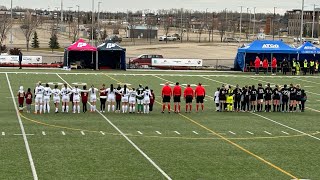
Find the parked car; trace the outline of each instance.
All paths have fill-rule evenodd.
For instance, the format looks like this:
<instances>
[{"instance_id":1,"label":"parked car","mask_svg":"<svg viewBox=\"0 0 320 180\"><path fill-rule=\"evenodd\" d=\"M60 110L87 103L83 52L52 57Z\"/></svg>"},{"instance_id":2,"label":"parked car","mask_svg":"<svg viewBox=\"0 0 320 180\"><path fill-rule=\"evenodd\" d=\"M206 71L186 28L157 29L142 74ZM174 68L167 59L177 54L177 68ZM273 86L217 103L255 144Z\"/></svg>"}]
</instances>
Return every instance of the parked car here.
<instances>
[{"instance_id":1,"label":"parked car","mask_svg":"<svg viewBox=\"0 0 320 180\"><path fill-rule=\"evenodd\" d=\"M131 66L132 64L135 67L150 66L151 66L151 62L152 58L163 58L163 56L161 55L151 55L143 54L141 55L136 58L134 58L129 61Z\"/></svg>"},{"instance_id":2,"label":"parked car","mask_svg":"<svg viewBox=\"0 0 320 180\"><path fill-rule=\"evenodd\" d=\"M171 36L176 37L176 40L181 40L181 38L179 34L174 34Z\"/></svg>"},{"instance_id":3,"label":"parked car","mask_svg":"<svg viewBox=\"0 0 320 180\"><path fill-rule=\"evenodd\" d=\"M319 39L313 39L312 44L315 44L319 45L320 43Z\"/></svg>"},{"instance_id":4,"label":"parked car","mask_svg":"<svg viewBox=\"0 0 320 180\"><path fill-rule=\"evenodd\" d=\"M223 41L224 42L228 42L228 43L232 42L239 43L240 42L239 39L235 38L225 37Z\"/></svg>"},{"instance_id":5,"label":"parked car","mask_svg":"<svg viewBox=\"0 0 320 180\"><path fill-rule=\"evenodd\" d=\"M169 35L168 36L164 35L159 37L159 41L176 41L177 39L177 37Z\"/></svg>"},{"instance_id":6,"label":"parked car","mask_svg":"<svg viewBox=\"0 0 320 180\"><path fill-rule=\"evenodd\" d=\"M294 38L294 40L293 38L294 42L300 42L300 38ZM305 42L307 40L304 38L302 38L302 41Z\"/></svg>"}]
</instances>

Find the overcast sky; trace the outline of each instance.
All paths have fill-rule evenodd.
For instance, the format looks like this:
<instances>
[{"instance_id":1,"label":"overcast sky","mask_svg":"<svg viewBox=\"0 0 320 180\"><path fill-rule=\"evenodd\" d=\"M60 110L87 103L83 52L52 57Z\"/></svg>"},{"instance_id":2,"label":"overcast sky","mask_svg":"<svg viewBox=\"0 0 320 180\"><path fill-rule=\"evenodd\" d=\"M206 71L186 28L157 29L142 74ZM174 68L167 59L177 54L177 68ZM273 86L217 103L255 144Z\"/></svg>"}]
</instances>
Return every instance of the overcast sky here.
<instances>
[{"instance_id":1,"label":"overcast sky","mask_svg":"<svg viewBox=\"0 0 320 180\"><path fill-rule=\"evenodd\" d=\"M302 4L302 0L95 0L95 9L97 9L97 2L100 1L102 2L101 9L104 11L110 11L114 12L119 11L134 10L132 11L139 10L148 9L152 10L163 9L180 8L198 10L205 11L207 7L209 11L221 11L226 8L230 9L228 10L240 11L240 6L244 6L243 11L247 11L247 8L251 8L256 7L256 12L266 12L270 11L273 12L273 7L277 7L276 12L283 14L286 10L297 9L301 9ZM13 0L13 7L18 6L30 8L41 8L48 9L48 6L51 10L57 8L55 7L60 7L60 0ZM80 5L81 10L92 10L92 0L64 0L64 9L68 9L68 7L73 7L73 9L76 9L76 5ZM320 0L305 0L305 9L313 10L313 4L317 4L320 5ZM0 0L0 5L10 6L10 0Z\"/></svg>"}]
</instances>

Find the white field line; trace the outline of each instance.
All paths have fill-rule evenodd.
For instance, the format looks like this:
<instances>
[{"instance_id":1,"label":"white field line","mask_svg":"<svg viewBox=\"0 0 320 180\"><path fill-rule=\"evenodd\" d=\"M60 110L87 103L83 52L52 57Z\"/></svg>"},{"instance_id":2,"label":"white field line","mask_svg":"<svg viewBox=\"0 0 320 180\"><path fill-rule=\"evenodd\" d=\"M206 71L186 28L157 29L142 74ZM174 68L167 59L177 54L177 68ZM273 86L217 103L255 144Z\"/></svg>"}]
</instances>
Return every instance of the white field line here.
<instances>
[{"instance_id":1,"label":"white field line","mask_svg":"<svg viewBox=\"0 0 320 180\"><path fill-rule=\"evenodd\" d=\"M24 134L13 134L16 136L23 136ZM33 136L35 134L25 134L27 136Z\"/></svg>"},{"instance_id":2,"label":"white field line","mask_svg":"<svg viewBox=\"0 0 320 180\"><path fill-rule=\"evenodd\" d=\"M141 135L144 134L140 131L136 131Z\"/></svg>"},{"instance_id":3,"label":"white field line","mask_svg":"<svg viewBox=\"0 0 320 180\"><path fill-rule=\"evenodd\" d=\"M273 134L267 131L264 131L264 133L271 135Z\"/></svg>"},{"instance_id":4,"label":"white field line","mask_svg":"<svg viewBox=\"0 0 320 180\"><path fill-rule=\"evenodd\" d=\"M114 129L115 129L132 145L135 149L151 163L166 179L171 180L172 180L170 176L159 167L150 157L146 154L130 139L115 125L103 114L98 111L95 112L99 113ZM68 84L69 87L71 85L65 80L57 73L56 74L57 76L67 84Z\"/></svg>"},{"instance_id":5,"label":"white field line","mask_svg":"<svg viewBox=\"0 0 320 180\"><path fill-rule=\"evenodd\" d=\"M106 134L102 131L99 132L103 135L104 135Z\"/></svg>"},{"instance_id":6,"label":"white field line","mask_svg":"<svg viewBox=\"0 0 320 180\"><path fill-rule=\"evenodd\" d=\"M308 136L312 138L320 141L320 138L316 137L312 135L299 130L283 124L278 122L271 119L255 113L250 113L256 116L260 117L274 123L287 128L302 134Z\"/></svg>"},{"instance_id":7,"label":"white field line","mask_svg":"<svg viewBox=\"0 0 320 180\"><path fill-rule=\"evenodd\" d=\"M2 136L5 136L5 132L2 132Z\"/></svg>"},{"instance_id":8,"label":"white field line","mask_svg":"<svg viewBox=\"0 0 320 180\"><path fill-rule=\"evenodd\" d=\"M308 109L312 111L320 113L320 111L309 107L306 107L306 109Z\"/></svg>"},{"instance_id":9,"label":"white field line","mask_svg":"<svg viewBox=\"0 0 320 180\"><path fill-rule=\"evenodd\" d=\"M237 134L231 131L228 132L234 135L235 135Z\"/></svg>"},{"instance_id":10,"label":"white field line","mask_svg":"<svg viewBox=\"0 0 320 180\"><path fill-rule=\"evenodd\" d=\"M82 135L86 135L85 134L82 130L81 133Z\"/></svg>"},{"instance_id":11,"label":"white field line","mask_svg":"<svg viewBox=\"0 0 320 180\"><path fill-rule=\"evenodd\" d=\"M62 135L65 136L67 134L63 131L61 131Z\"/></svg>"},{"instance_id":12,"label":"white field line","mask_svg":"<svg viewBox=\"0 0 320 180\"><path fill-rule=\"evenodd\" d=\"M32 156L32 154L30 148L25 131L21 118L19 114L19 110L18 110L16 102L14 98L16 96L14 96L10 81L7 72L6 75L8 85L12 98L13 102L16 112L16 114L18 118L18 120L22 134L24 142L28 157L32 172L34 180L38 180L38 176L37 173Z\"/></svg>"},{"instance_id":13,"label":"white field line","mask_svg":"<svg viewBox=\"0 0 320 180\"><path fill-rule=\"evenodd\" d=\"M160 135L162 134L162 133L158 131L155 132Z\"/></svg>"},{"instance_id":14,"label":"white field line","mask_svg":"<svg viewBox=\"0 0 320 180\"><path fill-rule=\"evenodd\" d=\"M248 133L252 135L255 134L249 131L245 131Z\"/></svg>"},{"instance_id":15,"label":"white field line","mask_svg":"<svg viewBox=\"0 0 320 180\"><path fill-rule=\"evenodd\" d=\"M42 135L46 136L45 135L47 134L43 131L42 130Z\"/></svg>"},{"instance_id":16,"label":"white field line","mask_svg":"<svg viewBox=\"0 0 320 180\"><path fill-rule=\"evenodd\" d=\"M177 131L173 131L177 134L179 135L181 134Z\"/></svg>"},{"instance_id":17,"label":"white field line","mask_svg":"<svg viewBox=\"0 0 320 180\"><path fill-rule=\"evenodd\" d=\"M289 133L284 131L280 131L283 133L287 135L289 135Z\"/></svg>"},{"instance_id":18,"label":"white field line","mask_svg":"<svg viewBox=\"0 0 320 180\"><path fill-rule=\"evenodd\" d=\"M302 78L294 78L301 81L315 84L320 85L320 83L315 82L301 79Z\"/></svg>"},{"instance_id":19,"label":"white field line","mask_svg":"<svg viewBox=\"0 0 320 180\"><path fill-rule=\"evenodd\" d=\"M192 131L193 133L198 135L199 133L195 131Z\"/></svg>"}]
</instances>

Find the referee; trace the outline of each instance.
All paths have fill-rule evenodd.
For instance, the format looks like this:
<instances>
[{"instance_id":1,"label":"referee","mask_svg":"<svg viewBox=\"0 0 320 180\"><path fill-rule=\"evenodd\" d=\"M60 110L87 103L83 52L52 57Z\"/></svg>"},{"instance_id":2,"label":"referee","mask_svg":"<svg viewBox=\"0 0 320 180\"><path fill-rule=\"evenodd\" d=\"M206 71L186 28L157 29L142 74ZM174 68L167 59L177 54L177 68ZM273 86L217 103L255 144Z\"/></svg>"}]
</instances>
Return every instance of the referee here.
<instances>
[{"instance_id":1,"label":"referee","mask_svg":"<svg viewBox=\"0 0 320 180\"><path fill-rule=\"evenodd\" d=\"M199 108L199 104L201 104L201 108L203 112L204 109L204 104L205 92L205 88L201 85L203 84L199 83L195 90L196 104L196 112L198 112Z\"/></svg>"},{"instance_id":2,"label":"referee","mask_svg":"<svg viewBox=\"0 0 320 180\"><path fill-rule=\"evenodd\" d=\"M163 114L166 107L167 105L168 109L168 113L170 113L170 102L172 94L172 90L171 87L170 87L168 82L166 83L165 84L162 89L162 93L163 103L162 108L162 112Z\"/></svg>"},{"instance_id":3,"label":"referee","mask_svg":"<svg viewBox=\"0 0 320 180\"><path fill-rule=\"evenodd\" d=\"M180 107L181 97L181 91L182 91L180 86L179 83L180 82L177 82L173 90L174 104L174 112L176 113L180 113L181 105Z\"/></svg>"}]
</instances>

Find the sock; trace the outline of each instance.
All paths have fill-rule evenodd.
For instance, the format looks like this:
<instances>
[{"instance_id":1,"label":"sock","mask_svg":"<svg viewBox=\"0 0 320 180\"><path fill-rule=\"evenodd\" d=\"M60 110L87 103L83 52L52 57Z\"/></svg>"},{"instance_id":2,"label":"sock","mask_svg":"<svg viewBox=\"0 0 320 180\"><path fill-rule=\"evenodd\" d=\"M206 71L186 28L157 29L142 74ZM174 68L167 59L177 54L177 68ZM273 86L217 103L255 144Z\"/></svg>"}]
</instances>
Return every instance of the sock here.
<instances>
[{"instance_id":1,"label":"sock","mask_svg":"<svg viewBox=\"0 0 320 180\"><path fill-rule=\"evenodd\" d=\"M73 107L73 111L75 114L76 110L76 105L74 105Z\"/></svg>"},{"instance_id":2,"label":"sock","mask_svg":"<svg viewBox=\"0 0 320 180\"><path fill-rule=\"evenodd\" d=\"M132 106L129 106L129 112L132 112Z\"/></svg>"},{"instance_id":3,"label":"sock","mask_svg":"<svg viewBox=\"0 0 320 180\"><path fill-rule=\"evenodd\" d=\"M112 112L116 111L115 110L115 106L113 104L112 106Z\"/></svg>"},{"instance_id":4,"label":"sock","mask_svg":"<svg viewBox=\"0 0 320 180\"><path fill-rule=\"evenodd\" d=\"M122 112L124 113L125 112L124 105L122 105Z\"/></svg>"},{"instance_id":5,"label":"sock","mask_svg":"<svg viewBox=\"0 0 320 180\"><path fill-rule=\"evenodd\" d=\"M146 113L149 113L149 105L145 105Z\"/></svg>"},{"instance_id":6,"label":"sock","mask_svg":"<svg viewBox=\"0 0 320 180\"><path fill-rule=\"evenodd\" d=\"M38 110L38 105L35 105L35 112L39 111Z\"/></svg>"},{"instance_id":7,"label":"sock","mask_svg":"<svg viewBox=\"0 0 320 180\"><path fill-rule=\"evenodd\" d=\"M204 110L204 106L205 105L201 104L202 112Z\"/></svg>"},{"instance_id":8,"label":"sock","mask_svg":"<svg viewBox=\"0 0 320 180\"><path fill-rule=\"evenodd\" d=\"M179 113L181 109L181 105L179 103L178 107L178 111Z\"/></svg>"},{"instance_id":9,"label":"sock","mask_svg":"<svg viewBox=\"0 0 320 180\"><path fill-rule=\"evenodd\" d=\"M135 106L133 106L132 109L133 112L135 112Z\"/></svg>"},{"instance_id":10,"label":"sock","mask_svg":"<svg viewBox=\"0 0 320 180\"><path fill-rule=\"evenodd\" d=\"M62 112L65 112L65 106L62 106Z\"/></svg>"},{"instance_id":11,"label":"sock","mask_svg":"<svg viewBox=\"0 0 320 180\"><path fill-rule=\"evenodd\" d=\"M198 103L196 106L196 111L198 111L199 107Z\"/></svg>"},{"instance_id":12,"label":"sock","mask_svg":"<svg viewBox=\"0 0 320 180\"><path fill-rule=\"evenodd\" d=\"M251 109L249 110L253 110L253 105L251 105Z\"/></svg>"},{"instance_id":13,"label":"sock","mask_svg":"<svg viewBox=\"0 0 320 180\"><path fill-rule=\"evenodd\" d=\"M48 102L47 105L47 112L50 113L50 106Z\"/></svg>"},{"instance_id":14,"label":"sock","mask_svg":"<svg viewBox=\"0 0 320 180\"><path fill-rule=\"evenodd\" d=\"M188 105L185 106L185 110L187 113L188 109Z\"/></svg>"},{"instance_id":15,"label":"sock","mask_svg":"<svg viewBox=\"0 0 320 180\"><path fill-rule=\"evenodd\" d=\"M302 108L302 105L300 103L299 105L299 110L303 109Z\"/></svg>"},{"instance_id":16,"label":"sock","mask_svg":"<svg viewBox=\"0 0 320 180\"><path fill-rule=\"evenodd\" d=\"M58 108L56 106L55 112L58 112Z\"/></svg>"},{"instance_id":17,"label":"sock","mask_svg":"<svg viewBox=\"0 0 320 180\"><path fill-rule=\"evenodd\" d=\"M216 111L220 110L219 109L219 106L216 105Z\"/></svg>"},{"instance_id":18,"label":"sock","mask_svg":"<svg viewBox=\"0 0 320 180\"><path fill-rule=\"evenodd\" d=\"M108 105L107 108L108 112L110 112L110 105Z\"/></svg>"},{"instance_id":19,"label":"sock","mask_svg":"<svg viewBox=\"0 0 320 180\"><path fill-rule=\"evenodd\" d=\"M43 105L40 105L40 111L39 109L40 113L42 113L43 107Z\"/></svg>"},{"instance_id":20,"label":"sock","mask_svg":"<svg viewBox=\"0 0 320 180\"><path fill-rule=\"evenodd\" d=\"M162 107L162 111L166 110L165 109L165 104L163 104Z\"/></svg>"},{"instance_id":21,"label":"sock","mask_svg":"<svg viewBox=\"0 0 320 180\"><path fill-rule=\"evenodd\" d=\"M66 112L69 112L69 106L67 104L66 108Z\"/></svg>"},{"instance_id":22,"label":"sock","mask_svg":"<svg viewBox=\"0 0 320 180\"><path fill-rule=\"evenodd\" d=\"M172 105L168 104L168 110L170 113L171 106Z\"/></svg>"},{"instance_id":23,"label":"sock","mask_svg":"<svg viewBox=\"0 0 320 180\"><path fill-rule=\"evenodd\" d=\"M96 109L96 105L94 105L93 108L94 108L93 111L97 110Z\"/></svg>"},{"instance_id":24,"label":"sock","mask_svg":"<svg viewBox=\"0 0 320 180\"><path fill-rule=\"evenodd\" d=\"M146 113L146 105L144 105L144 113Z\"/></svg>"},{"instance_id":25,"label":"sock","mask_svg":"<svg viewBox=\"0 0 320 180\"><path fill-rule=\"evenodd\" d=\"M174 109L175 113L177 110L177 106L178 105L174 104Z\"/></svg>"},{"instance_id":26,"label":"sock","mask_svg":"<svg viewBox=\"0 0 320 180\"><path fill-rule=\"evenodd\" d=\"M260 104L258 104L257 107L257 111L260 111Z\"/></svg>"},{"instance_id":27,"label":"sock","mask_svg":"<svg viewBox=\"0 0 320 180\"><path fill-rule=\"evenodd\" d=\"M192 109L192 105L190 103L189 108L190 113Z\"/></svg>"},{"instance_id":28,"label":"sock","mask_svg":"<svg viewBox=\"0 0 320 180\"><path fill-rule=\"evenodd\" d=\"M298 110L297 109L297 106L294 106L294 111Z\"/></svg>"},{"instance_id":29,"label":"sock","mask_svg":"<svg viewBox=\"0 0 320 180\"><path fill-rule=\"evenodd\" d=\"M78 109L78 113L80 113L80 105L77 106Z\"/></svg>"}]
</instances>

